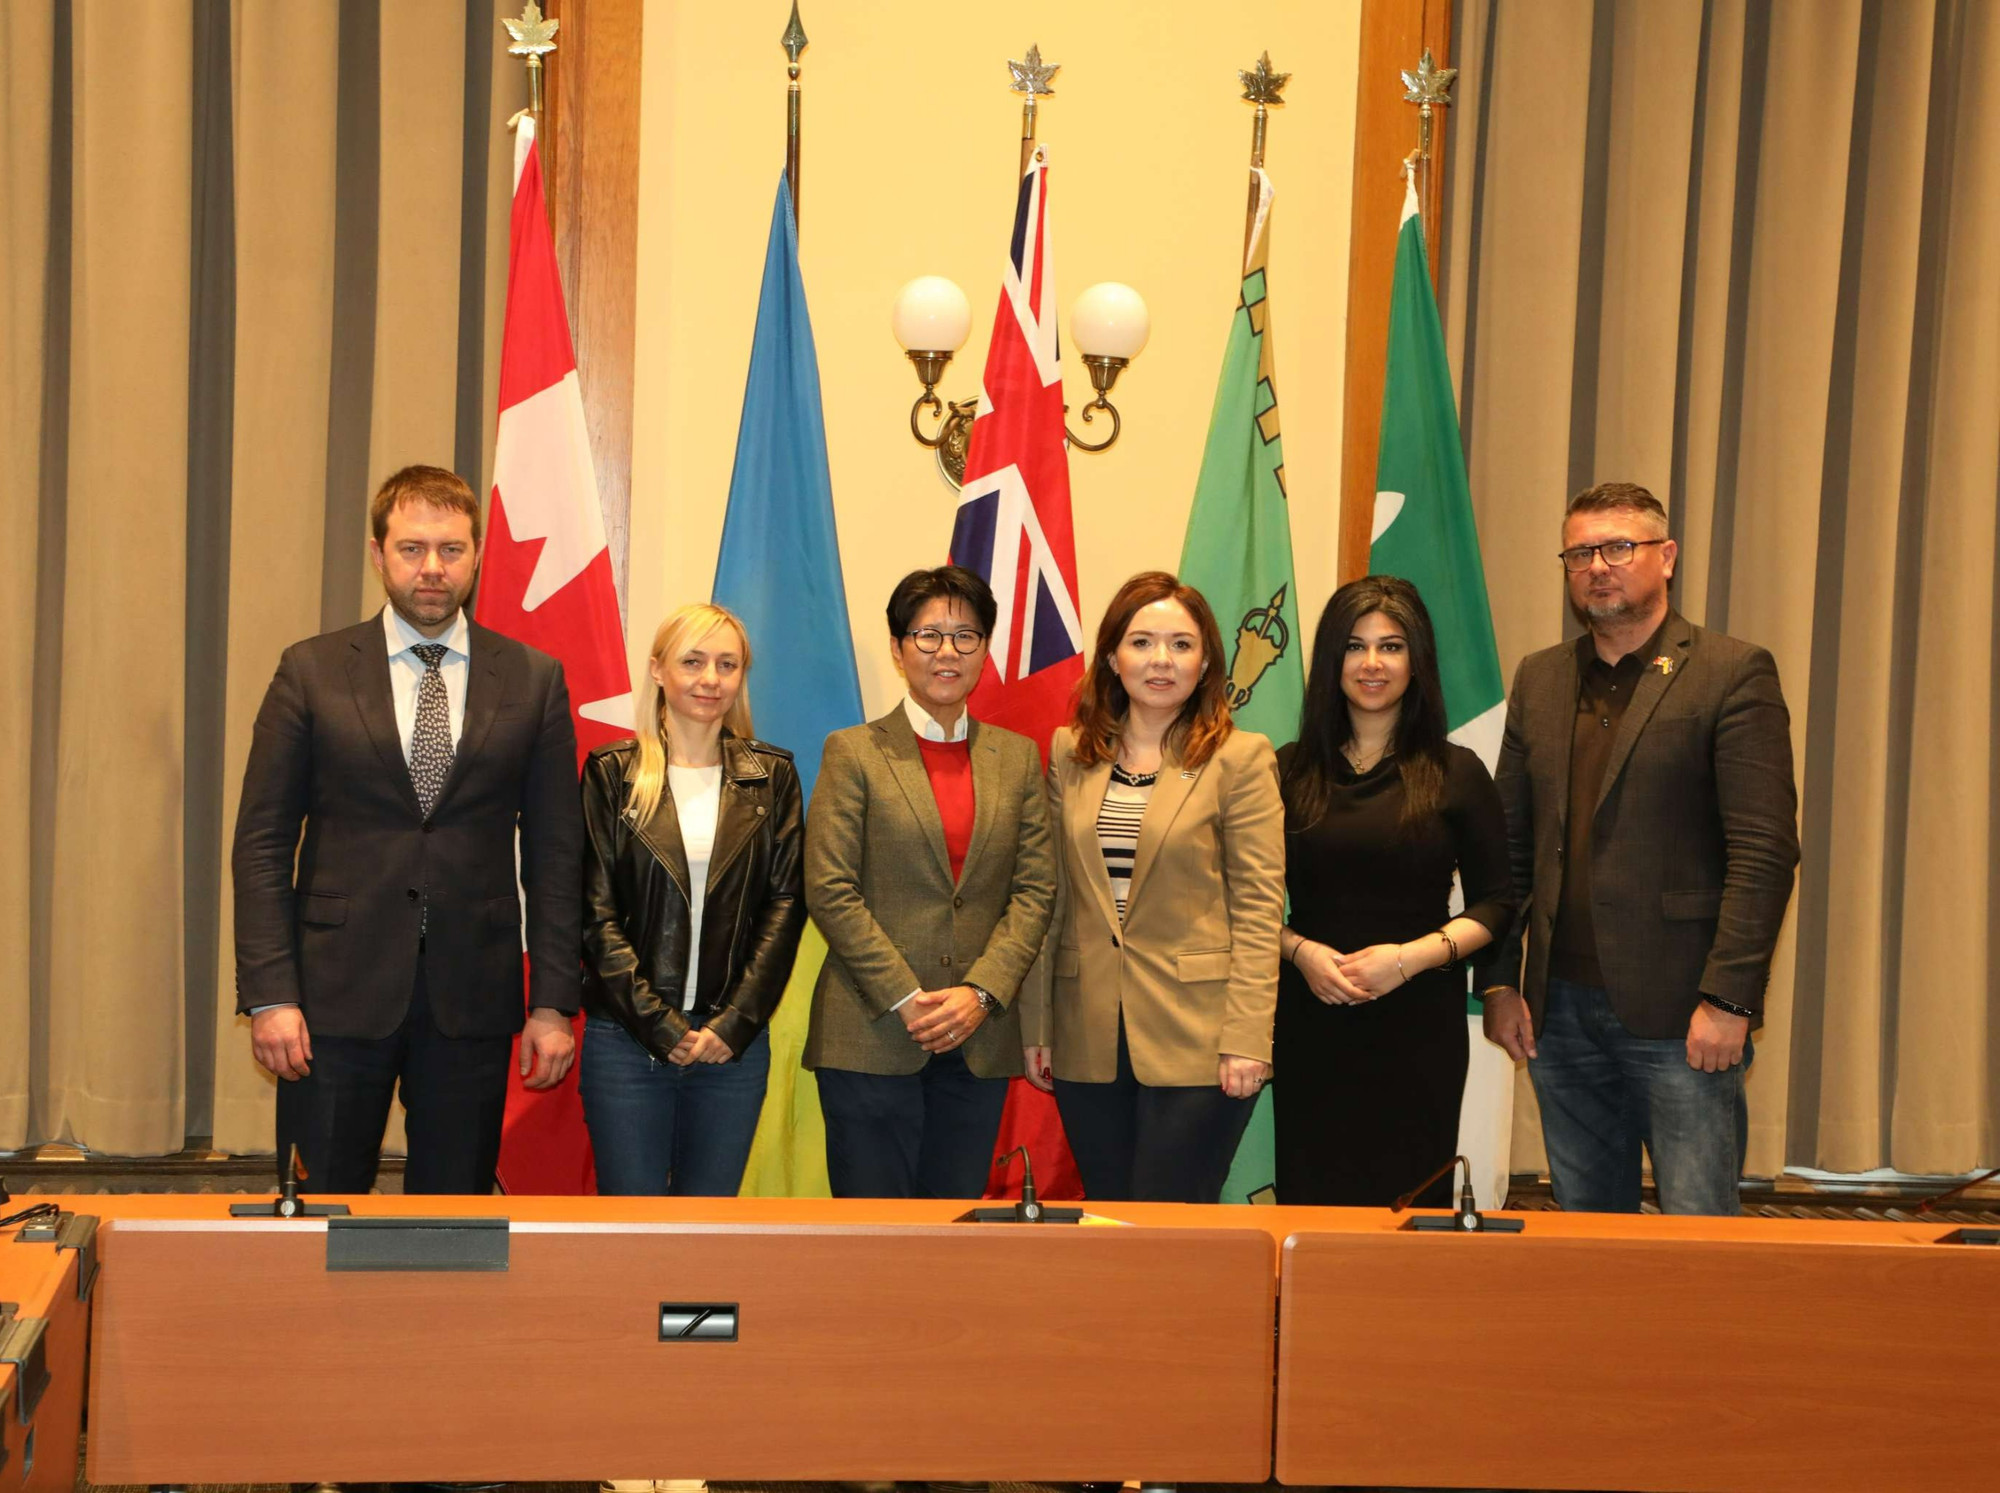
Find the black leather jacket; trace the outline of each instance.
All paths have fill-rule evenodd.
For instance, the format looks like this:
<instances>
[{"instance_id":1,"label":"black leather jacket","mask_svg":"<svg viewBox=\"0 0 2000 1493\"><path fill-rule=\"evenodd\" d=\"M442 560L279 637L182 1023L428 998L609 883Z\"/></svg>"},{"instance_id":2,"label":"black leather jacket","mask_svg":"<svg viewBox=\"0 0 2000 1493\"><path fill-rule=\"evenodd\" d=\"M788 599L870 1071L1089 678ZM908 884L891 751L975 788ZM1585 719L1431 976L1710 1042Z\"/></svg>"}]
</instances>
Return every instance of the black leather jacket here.
<instances>
[{"instance_id":1,"label":"black leather jacket","mask_svg":"<svg viewBox=\"0 0 2000 1493\"><path fill-rule=\"evenodd\" d=\"M583 863L584 1009L615 1021L662 1061L694 1023L712 1029L739 1057L772 1017L783 995L806 918L802 879L803 831L800 781L790 752L766 744L723 735L723 778L714 849L708 873L694 1009L682 1010L690 931L688 869L670 786L647 823L635 826L624 811L637 744L628 739L596 748L586 761L581 788L586 841Z\"/></svg>"}]
</instances>

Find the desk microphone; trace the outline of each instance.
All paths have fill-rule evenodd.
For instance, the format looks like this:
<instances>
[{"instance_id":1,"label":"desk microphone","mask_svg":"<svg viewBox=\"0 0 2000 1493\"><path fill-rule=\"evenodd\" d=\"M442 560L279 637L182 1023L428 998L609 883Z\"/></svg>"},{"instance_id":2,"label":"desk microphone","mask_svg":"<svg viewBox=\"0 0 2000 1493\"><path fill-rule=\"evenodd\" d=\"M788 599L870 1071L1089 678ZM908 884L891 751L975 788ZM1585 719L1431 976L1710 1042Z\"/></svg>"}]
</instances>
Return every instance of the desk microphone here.
<instances>
[{"instance_id":1,"label":"desk microphone","mask_svg":"<svg viewBox=\"0 0 2000 1493\"><path fill-rule=\"evenodd\" d=\"M287 1219L339 1216L348 1214L350 1210L346 1204L309 1203L299 1196L299 1181L307 1174L299 1156L297 1144L293 1144L279 1162L279 1195L269 1202L232 1204L229 1209L230 1216Z\"/></svg>"},{"instance_id":2,"label":"desk microphone","mask_svg":"<svg viewBox=\"0 0 2000 1493\"><path fill-rule=\"evenodd\" d=\"M1079 1223L1082 1218L1082 1209L1064 1206L1045 1207L1038 1200L1033 1178L1032 1165L1027 1148L1023 1145L995 1158L995 1165L1002 1167L1018 1153L1023 1162L1023 1180L1020 1200L1011 1206L990 1208L974 1208L954 1221L986 1223Z\"/></svg>"},{"instance_id":3,"label":"desk microphone","mask_svg":"<svg viewBox=\"0 0 2000 1493\"><path fill-rule=\"evenodd\" d=\"M1470 1163L1463 1155L1456 1155L1440 1166L1414 1188L1398 1197L1392 1205L1391 1213L1400 1213L1409 1207L1420 1194L1456 1167L1465 1168L1457 1208L1449 1219L1417 1217L1405 1226L1419 1231L1448 1230L1455 1232L1521 1232L1523 1223L1516 1219L1496 1219L1489 1221L1477 1210Z\"/></svg>"},{"instance_id":4,"label":"desk microphone","mask_svg":"<svg viewBox=\"0 0 2000 1493\"><path fill-rule=\"evenodd\" d=\"M1033 1177L1031 1159L1025 1143L996 1158L994 1164L1004 1167L1017 1153L1023 1161L1023 1179L1020 1199L1014 1210L1016 1220L1021 1222L1036 1223L1043 1221L1043 1209L1037 1198Z\"/></svg>"}]
</instances>

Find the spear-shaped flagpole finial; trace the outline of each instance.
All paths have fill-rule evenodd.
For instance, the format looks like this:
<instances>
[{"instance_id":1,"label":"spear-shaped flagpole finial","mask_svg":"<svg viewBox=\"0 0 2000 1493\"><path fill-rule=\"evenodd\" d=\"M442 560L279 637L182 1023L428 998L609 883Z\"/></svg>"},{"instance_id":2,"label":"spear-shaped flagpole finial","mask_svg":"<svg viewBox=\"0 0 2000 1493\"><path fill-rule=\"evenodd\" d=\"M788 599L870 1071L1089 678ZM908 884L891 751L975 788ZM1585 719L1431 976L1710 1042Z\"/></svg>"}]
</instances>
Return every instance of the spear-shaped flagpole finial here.
<instances>
[{"instance_id":1,"label":"spear-shaped flagpole finial","mask_svg":"<svg viewBox=\"0 0 2000 1493\"><path fill-rule=\"evenodd\" d=\"M809 39L801 23L797 1L794 0L787 27L780 42L787 54L790 67L795 70L801 54L809 44Z\"/></svg>"},{"instance_id":2,"label":"spear-shaped flagpole finial","mask_svg":"<svg viewBox=\"0 0 2000 1493\"><path fill-rule=\"evenodd\" d=\"M796 234L800 208L802 99L799 58L810 43L800 18L797 0L793 0L789 21L780 42L788 58L786 171Z\"/></svg>"},{"instance_id":3,"label":"spear-shaped flagpole finial","mask_svg":"<svg viewBox=\"0 0 2000 1493\"><path fill-rule=\"evenodd\" d=\"M560 25L559 19L544 17L537 0L527 0L519 18L503 19L503 25L512 39L509 54L525 57L529 84L529 111L539 118L543 111L542 56L557 50L555 37Z\"/></svg>"}]
</instances>

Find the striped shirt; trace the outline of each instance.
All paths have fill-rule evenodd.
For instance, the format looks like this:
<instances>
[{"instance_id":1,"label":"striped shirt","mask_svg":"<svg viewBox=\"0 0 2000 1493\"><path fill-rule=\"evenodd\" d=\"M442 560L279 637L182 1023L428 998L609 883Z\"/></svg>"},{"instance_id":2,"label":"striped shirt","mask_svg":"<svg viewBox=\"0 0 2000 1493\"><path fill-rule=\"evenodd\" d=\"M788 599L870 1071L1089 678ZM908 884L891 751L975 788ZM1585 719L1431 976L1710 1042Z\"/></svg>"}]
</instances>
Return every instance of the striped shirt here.
<instances>
[{"instance_id":1,"label":"striped shirt","mask_svg":"<svg viewBox=\"0 0 2000 1493\"><path fill-rule=\"evenodd\" d=\"M1097 835L1111 885L1121 927L1126 915L1139 833L1150 794L1158 773L1131 774L1115 762L1096 823Z\"/></svg>"}]
</instances>

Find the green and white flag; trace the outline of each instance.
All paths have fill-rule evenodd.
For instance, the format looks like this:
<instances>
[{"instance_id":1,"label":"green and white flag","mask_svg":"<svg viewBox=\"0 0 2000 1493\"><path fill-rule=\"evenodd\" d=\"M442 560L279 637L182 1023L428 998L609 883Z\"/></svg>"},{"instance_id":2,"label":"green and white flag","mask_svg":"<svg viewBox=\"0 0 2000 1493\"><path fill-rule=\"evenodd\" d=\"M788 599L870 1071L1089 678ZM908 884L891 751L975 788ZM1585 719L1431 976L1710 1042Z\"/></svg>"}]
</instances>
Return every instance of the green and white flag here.
<instances>
[{"instance_id":1,"label":"green and white flag","mask_svg":"<svg viewBox=\"0 0 2000 1493\"><path fill-rule=\"evenodd\" d=\"M1466 472L1451 375L1428 267L1422 222L1413 178L1407 187L1394 274L1370 559L1371 571L1403 577L1419 588L1434 622L1451 739L1476 751L1491 772L1497 762L1506 703ZM1479 1031L1479 1007L1467 998L1473 1050L1460 1121L1460 1150L1470 1159L1482 1203L1497 1207L1504 1201L1509 1163L1514 1072L1512 1062Z\"/></svg>"},{"instance_id":2,"label":"green and white flag","mask_svg":"<svg viewBox=\"0 0 2000 1493\"><path fill-rule=\"evenodd\" d=\"M1273 378L1266 277L1266 233L1274 192L1267 174L1258 169L1259 199L1183 550L1179 578L1201 591L1213 608L1229 651L1229 696L1237 722L1282 746L1296 736L1303 696L1303 679L1282 446ZM1240 1202L1275 1179L1269 1089L1260 1097L1222 1193L1223 1202Z\"/></svg>"}]
</instances>

